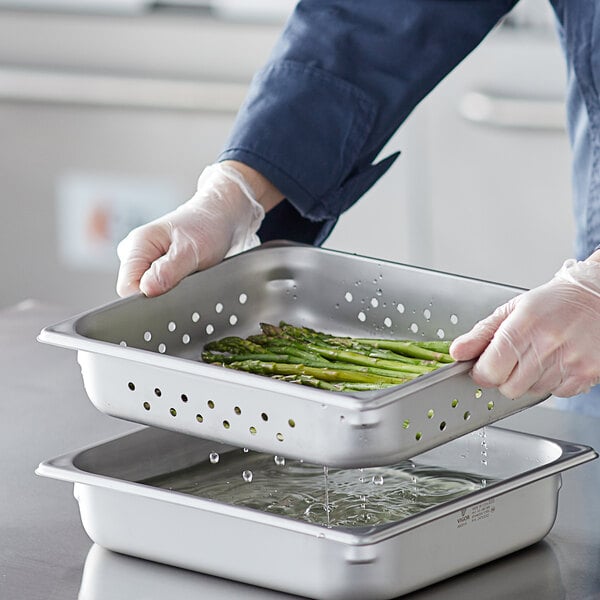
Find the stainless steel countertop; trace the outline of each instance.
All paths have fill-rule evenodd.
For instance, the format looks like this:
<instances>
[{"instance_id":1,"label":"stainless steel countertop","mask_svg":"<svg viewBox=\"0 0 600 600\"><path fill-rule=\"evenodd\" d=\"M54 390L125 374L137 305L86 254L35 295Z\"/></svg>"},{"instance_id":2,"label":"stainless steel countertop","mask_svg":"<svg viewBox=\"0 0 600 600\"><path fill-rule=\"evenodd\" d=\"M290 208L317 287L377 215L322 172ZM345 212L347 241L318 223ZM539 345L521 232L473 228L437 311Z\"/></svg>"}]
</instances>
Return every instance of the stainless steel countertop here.
<instances>
[{"instance_id":1,"label":"stainless steel countertop","mask_svg":"<svg viewBox=\"0 0 600 600\"><path fill-rule=\"evenodd\" d=\"M98 413L85 395L74 352L41 345L35 339L41 328L71 315L68 309L28 301L0 312L0 339L3 349L0 371L1 390L0 403L0 600L118 600L122 599L171 600L251 598L256 599L284 599L292 596L114 554L92 544L81 526L78 507L69 484L35 477L34 469L43 460L139 427ZM404 597L408 600L468 599L591 600L600 598L600 460L564 473L556 524L545 540L527 549ZM540 406L503 420L503 426L600 448L600 420Z\"/></svg>"}]
</instances>

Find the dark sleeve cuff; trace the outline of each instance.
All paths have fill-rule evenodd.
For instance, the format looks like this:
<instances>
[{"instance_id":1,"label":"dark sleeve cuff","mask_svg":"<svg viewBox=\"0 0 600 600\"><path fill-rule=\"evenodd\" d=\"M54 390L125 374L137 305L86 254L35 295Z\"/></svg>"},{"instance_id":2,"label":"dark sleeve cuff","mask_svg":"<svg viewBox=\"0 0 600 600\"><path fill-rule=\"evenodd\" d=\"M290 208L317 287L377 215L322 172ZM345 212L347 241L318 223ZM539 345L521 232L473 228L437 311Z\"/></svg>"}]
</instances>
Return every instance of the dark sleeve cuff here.
<instances>
[{"instance_id":1,"label":"dark sleeve cuff","mask_svg":"<svg viewBox=\"0 0 600 600\"><path fill-rule=\"evenodd\" d=\"M336 225L339 215L321 220L315 220L301 214L290 201L285 200L267 213L258 234L262 242L283 239L308 244L319 245L323 243ZM340 206L342 212L355 202L384 174L397 158L399 153L395 153L380 162L349 178L339 190L339 196L344 199Z\"/></svg>"},{"instance_id":2,"label":"dark sleeve cuff","mask_svg":"<svg viewBox=\"0 0 600 600\"><path fill-rule=\"evenodd\" d=\"M391 158L378 165L360 164L360 153L371 130L377 110L376 103L357 87L318 68L290 61L282 61L261 71L255 76L247 97L238 114L232 134L218 160L239 160L259 171L277 187L301 216L312 221L326 221L335 219L364 193L391 164Z\"/></svg>"}]
</instances>

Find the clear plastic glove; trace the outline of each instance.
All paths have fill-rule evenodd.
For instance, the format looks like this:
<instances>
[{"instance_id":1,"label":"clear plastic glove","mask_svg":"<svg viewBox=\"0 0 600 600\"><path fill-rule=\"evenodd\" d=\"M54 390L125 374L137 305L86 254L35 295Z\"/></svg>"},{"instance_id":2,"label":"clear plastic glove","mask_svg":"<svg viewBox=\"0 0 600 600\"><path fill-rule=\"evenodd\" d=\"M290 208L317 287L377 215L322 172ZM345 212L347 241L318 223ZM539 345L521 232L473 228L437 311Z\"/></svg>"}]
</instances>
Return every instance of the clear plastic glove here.
<instances>
[{"instance_id":1,"label":"clear plastic glove","mask_svg":"<svg viewBox=\"0 0 600 600\"><path fill-rule=\"evenodd\" d=\"M255 198L252 189L238 170L224 163L216 163L205 168L198 180L197 192L191 199L173 211L147 224L132 230L118 246L117 251L121 263L117 281L117 293L122 297L140 291L149 296L159 295L174 287L187 275L195 271L204 269L220 262L224 257L244 251L261 243L256 233L264 217L265 211Z\"/></svg>"},{"instance_id":2,"label":"clear plastic glove","mask_svg":"<svg viewBox=\"0 0 600 600\"><path fill-rule=\"evenodd\" d=\"M479 357L472 370L472 378L478 385L498 388L502 394L510 398L518 398L527 393L542 397L551 394L561 397L568 397L589 391L590 387L600 383L600 262L579 262L569 259L550 282L519 295L497 309L492 315L476 324L471 331L457 338L451 346L450 353L457 360L467 360Z\"/></svg>"}]
</instances>

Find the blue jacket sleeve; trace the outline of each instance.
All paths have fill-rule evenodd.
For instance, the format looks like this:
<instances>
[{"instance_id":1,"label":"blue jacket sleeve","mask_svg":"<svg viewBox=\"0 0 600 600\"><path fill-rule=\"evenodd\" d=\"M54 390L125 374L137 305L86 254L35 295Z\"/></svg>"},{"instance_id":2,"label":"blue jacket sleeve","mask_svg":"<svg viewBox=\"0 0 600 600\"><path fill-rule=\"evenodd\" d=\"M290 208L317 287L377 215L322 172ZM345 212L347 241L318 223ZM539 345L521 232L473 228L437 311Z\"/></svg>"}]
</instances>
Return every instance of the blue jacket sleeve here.
<instances>
[{"instance_id":1,"label":"blue jacket sleeve","mask_svg":"<svg viewBox=\"0 0 600 600\"><path fill-rule=\"evenodd\" d=\"M322 243L342 213L373 185L395 160L397 153L376 164L372 164L386 142L424 96L468 54L515 4L516 0L302 0L297 6L264 68L256 74L219 160L233 159L246 163L265 175L287 199L268 214L259 233L262 239L285 238L316 244Z\"/></svg>"}]
</instances>

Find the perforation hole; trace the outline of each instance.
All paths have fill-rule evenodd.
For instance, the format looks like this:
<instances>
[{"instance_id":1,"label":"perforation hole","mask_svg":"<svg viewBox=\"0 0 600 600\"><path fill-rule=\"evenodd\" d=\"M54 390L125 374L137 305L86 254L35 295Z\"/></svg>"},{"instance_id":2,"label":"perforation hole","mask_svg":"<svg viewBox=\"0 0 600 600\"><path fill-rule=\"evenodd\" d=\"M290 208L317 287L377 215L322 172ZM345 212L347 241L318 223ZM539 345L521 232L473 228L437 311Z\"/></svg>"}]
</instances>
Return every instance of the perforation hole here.
<instances>
[{"instance_id":1,"label":"perforation hole","mask_svg":"<svg viewBox=\"0 0 600 600\"><path fill-rule=\"evenodd\" d=\"M249 431L251 435L256 435L257 431L256 427L254 426L250 426Z\"/></svg>"},{"instance_id":2,"label":"perforation hole","mask_svg":"<svg viewBox=\"0 0 600 600\"><path fill-rule=\"evenodd\" d=\"M202 415L201 414L197 414L196 417L197 422L202 423L204 419Z\"/></svg>"},{"instance_id":3,"label":"perforation hole","mask_svg":"<svg viewBox=\"0 0 600 600\"><path fill-rule=\"evenodd\" d=\"M408 429L410 426L410 420L407 419L403 421L402 426L404 429Z\"/></svg>"},{"instance_id":4,"label":"perforation hole","mask_svg":"<svg viewBox=\"0 0 600 600\"><path fill-rule=\"evenodd\" d=\"M290 428L294 428L296 425L295 420L293 419L289 419L288 422L288 424Z\"/></svg>"},{"instance_id":5,"label":"perforation hole","mask_svg":"<svg viewBox=\"0 0 600 600\"><path fill-rule=\"evenodd\" d=\"M431 316L431 311L428 309L424 309L423 314L423 315L426 320L430 320Z\"/></svg>"},{"instance_id":6,"label":"perforation hole","mask_svg":"<svg viewBox=\"0 0 600 600\"><path fill-rule=\"evenodd\" d=\"M276 435L276 439L281 442L285 441L284 440L284 437L282 433L278 432Z\"/></svg>"},{"instance_id":7,"label":"perforation hole","mask_svg":"<svg viewBox=\"0 0 600 600\"><path fill-rule=\"evenodd\" d=\"M247 302L248 298L247 294L243 292L239 295L238 299L239 303L243 305L244 304Z\"/></svg>"},{"instance_id":8,"label":"perforation hole","mask_svg":"<svg viewBox=\"0 0 600 600\"><path fill-rule=\"evenodd\" d=\"M419 330L419 328L418 324L413 322L410 326L410 328L411 332L416 334Z\"/></svg>"},{"instance_id":9,"label":"perforation hole","mask_svg":"<svg viewBox=\"0 0 600 600\"><path fill-rule=\"evenodd\" d=\"M144 409L148 411L151 409L151 406L149 402L145 401L143 404Z\"/></svg>"},{"instance_id":10,"label":"perforation hole","mask_svg":"<svg viewBox=\"0 0 600 600\"><path fill-rule=\"evenodd\" d=\"M161 397L162 393L162 392L159 387L154 389L154 393L157 397Z\"/></svg>"},{"instance_id":11,"label":"perforation hole","mask_svg":"<svg viewBox=\"0 0 600 600\"><path fill-rule=\"evenodd\" d=\"M495 406L493 401L489 401L487 404L487 409L490 411L494 409L494 405Z\"/></svg>"},{"instance_id":12,"label":"perforation hole","mask_svg":"<svg viewBox=\"0 0 600 600\"><path fill-rule=\"evenodd\" d=\"M171 407L169 411L171 415L171 416L175 417L177 416L177 412L175 408Z\"/></svg>"},{"instance_id":13,"label":"perforation hole","mask_svg":"<svg viewBox=\"0 0 600 600\"><path fill-rule=\"evenodd\" d=\"M215 306L215 311L218 315L219 314L223 311L224 305L220 302L218 302Z\"/></svg>"},{"instance_id":14,"label":"perforation hole","mask_svg":"<svg viewBox=\"0 0 600 600\"><path fill-rule=\"evenodd\" d=\"M237 315L233 314L229 316L229 324L232 326L236 325L238 321L238 319Z\"/></svg>"},{"instance_id":15,"label":"perforation hole","mask_svg":"<svg viewBox=\"0 0 600 600\"><path fill-rule=\"evenodd\" d=\"M483 390L480 388L478 388L475 392L474 396L475 396L476 400L477 399L481 398L483 394Z\"/></svg>"},{"instance_id":16,"label":"perforation hole","mask_svg":"<svg viewBox=\"0 0 600 600\"><path fill-rule=\"evenodd\" d=\"M240 407L236 406L235 405L234 410L235 414L237 415L241 415L241 411Z\"/></svg>"},{"instance_id":17,"label":"perforation hole","mask_svg":"<svg viewBox=\"0 0 600 600\"><path fill-rule=\"evenodd\" d=\"M188 398L186 394L181 394L180 398L184 403L188 402Z\"/></svg>"},{"instance_id":18,"label":"perforation hole","mask_svg":"<svg viewBox=\"0 0 600 600\"><path fill-rule=\"evenodd\" d=\"M191 319L193 323L198 323L200 320L200 314L197 312L193 312L191 316Z\"/></svg>"},{"instance_id":19,"label":"perforation hole","mask_svg":"<svg viewBox=\"0 0 600 600\"><path fill-rule=\"evenodd\" d=\"M447 425L448 424L444 421L442 421L439 426L440 431L444 431L446 429Z\"/></svg>"},{"instance_id":20,"label":"perforation hole","mask_svg":"<svg viewBox=\"0 0 600 600\"><path fill-rule=\"evenodd\" d=\"M169 332L173 332L176 330L177 326L175 322L174 321L170 321L167 327Z\"/></svg>"},{"instance_id":21,"label":"perforation hole","mask_svg":"<svg viewBox=\"0 0 600 600\"><path fill-rule=\"evenodd\" d=\"M456 398L452 400L451 405L452 408L456 408L457 407L459 403L458 398L457 400Z\"/></svg>"},{"instance_id":22,"label":"perforation hole","mask_svg":"<svg viewBox=\"0 0 600 600\"><path fill-rule=\"evenodd\" d=\"M377 298L373 297L370 301L370 305L374 308L376 308L379 306L379 302Z\"/></svg>"},{"instance_id":23,"label":"perforation hole","mask_svg":"<svg viewBox=\"0 0 600 600\"><path fill-rule=\"evenodd\" d=\"M189 344L191 340L190 335L188 334L184 334L182 337L182 343L185 345Z\"/></svg>"},{"instance_id":24,"label":"perforation hole","mask_svg":"<svg viewBox=\"0 0 600 600\"><path fill-rule=\"evenodd\" d=\"M358 320L362 322L365 322L366 320L366 314L363 312L365 311L360 311L357 316Z\"/></svg>"},{"instance_id":25,"label":"perforation hole","mask_svg":"<svg viewBox=\"0 0 600 600\"><path fill-rule=\"evenodd\" d=\"M262 414L261 412L261 417L263 421L267 422L269 418L267 414L263 412Z\"/></svg>"},{"instance_id":26,"label":"perforation hole","mask_svg":"<svg viewBox=\"0 0 600 600\"><path fill-rule=\"evenodd\" d=\"M166 346L164 343L160 343L158 347L158 352L162 354L166 352Z\"/></svg>"},{"instance_id":27,"label":"perforation hole","mask_svg":"<svg viewBox=\"0 0 600 600\"><path fill-rule=\"evenodd\" d=\"M150 331L146 331L143 335L143 339L147 342L151 341L152 337L152 333Z\"/></svg>"},{"instance_id":28,"label":"perforation hole","mask_svg":"<svg viewBox=\"0 0 600 600\"><path fill-rule=\"evenodd\" d=\"M135 391L135 385L132 381L128 382L128 386L129 390L134 391Z\"/></svg>"},{"instance_id":29,"label":"perforation hole","mask_svg":"<svg viewBox=\"0 0 600 600\"><path fill-rule=\"evenodd\" d=\"M422 438L422 432L417 432L415 435L415 439L416 441L420 441Z\"/></svg>"},{"instance_id":30,"label":"perforation hole","mask_svg":"<svg viewBox=\"0 0 600 600\"><path fill-rule=\"evenodd\" d=\"M463 419L466 421L468 421L471 417L471 413L470 411L466 411L463 415Z\"/></svg>"},{"instance_id":31,"label":"perforation hole","mask_svg":"<svg viewBox=\"0 0 600 600\"><path fill-rule=\"evenodd\" d=\"M427 413L427 417L428 419L432 419L433 418L435 413L433 409L430 409Z\"/></svg>"},{"instance_id":32,"label":"perforation hole","mask_svg":"<svg viewBox=\"0 0 600 600\"><path fill-rule=\"evenodd\" d=\"M405 307L402 303L398 303L396 309L400 314L403 314L405 311Z\"/></svg>"},{"instance_id":33,"label":"perforation hole","mask_svg":"<svg viewBox=\"0 0 600 600\"><path fill-rule=\"evenodd\" d=\"M222 424L225 429L230 429L230 422L226 420L224 420Z\"/></svg>"},{"instance_id":34,"label":"perforation hole","mask_svg":"<svg viewBox=\"0 0 600 600\"><path fill-rule=\"evenodd\" d=\"M344 297L347 302L349 303L353 301L353 297L352 293L348 291L349 292L346 292Z\"/></svg>"},{"instance_id":35,"label":"perforation hole","mask_svg":"<svg viewBox=\"0 0 600 600\"><path fill-rule=\"evenodd\" d=\"M443 329L439 328L436 332L437 337L440 339L444 339L445 337L445 332Z\"/></svg>"},{"instance_id":36,"label":"perforation hole","mask_svg":"<svg viewBox=\"0 0 600 600\"><path fill-rule=\"evenodd\" d=\"M450 317L450 322L453 326L454 325L458 324L459 320L458 316L456 314L452 314Z\"/></svg>"},{"instance_id":37,"label":"perforation hole","mask_svg":"<svg viewBox=\"0 0 600 600\"><path fill-rule=\"evenodd\" d=\"M208 408L213 409L215 408L215 404L213 400L208 400L207 403Z\"/></svg>"},{"instance_id":38,"label":"perforation hole","mask_svg":"<svg viewBox=\"0 0 600 600\"><path fill-rule=\"evenodd\" d=\"M385 317L383 323L384 321L384 325L389 328L392 326L392 319L389 317Z\"/></svg>"},{"instance_id":39,"label":"perforation hole","mask_svg":"<svg viewBox=\"0 0 600 600\"><path fill-rule=\"evenodd\" d=\"M210 335L214 333L214 327L211 323L207 324L205 330L208 335Z\"/></svg>"}]
</instances>

